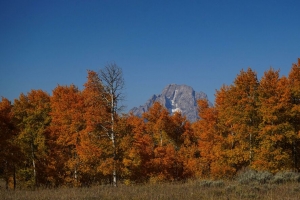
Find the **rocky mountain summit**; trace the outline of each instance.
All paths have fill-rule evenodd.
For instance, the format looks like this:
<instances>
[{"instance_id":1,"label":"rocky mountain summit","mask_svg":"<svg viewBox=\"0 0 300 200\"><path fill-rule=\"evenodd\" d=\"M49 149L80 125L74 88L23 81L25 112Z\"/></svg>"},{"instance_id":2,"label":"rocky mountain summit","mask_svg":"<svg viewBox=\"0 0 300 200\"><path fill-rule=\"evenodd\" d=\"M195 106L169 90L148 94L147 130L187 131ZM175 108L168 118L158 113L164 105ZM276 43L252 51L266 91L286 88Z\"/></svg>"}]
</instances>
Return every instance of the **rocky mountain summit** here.
<instances>
[{"instance_id":1,"label":"rocky mountain summit","mask_svg":"<svg viewBox=\"0 0 300 200\"><path fill-rule=\"evenodd\" d=\"M199 117L198 118L197 101L199 99L203 99L203 98L207 99L207 95L205 93L201 92L195 92L192 87L185 85L170 84L164 88L161 94L157 95L153 95L145 104L138 107L135 107L129 111L135 115L141 117L143 113L148 111L148 109L152 106L154 102L158 102L162 105L166 107L172 115L175 112L180 112L187 117L188 120L192 122L196 121Z\"/></svg>"}]
</instances>

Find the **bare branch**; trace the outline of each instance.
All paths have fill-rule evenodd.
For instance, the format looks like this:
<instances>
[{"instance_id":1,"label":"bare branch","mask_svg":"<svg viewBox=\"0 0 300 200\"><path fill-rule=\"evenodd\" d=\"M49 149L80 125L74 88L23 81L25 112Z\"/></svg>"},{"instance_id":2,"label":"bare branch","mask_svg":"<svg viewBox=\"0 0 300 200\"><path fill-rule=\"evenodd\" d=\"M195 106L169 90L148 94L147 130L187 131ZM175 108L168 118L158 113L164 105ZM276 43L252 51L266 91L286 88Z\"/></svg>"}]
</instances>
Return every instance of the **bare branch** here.
<instances>
[{"instance_id":1,"label":"bare branch","mask_svg":"<svg viewBox=\"0 0 300 200\"><path fill-rule=\"evenodd\" d=\"M115 162L116 154L116 144L115 123L116 119L117 111L124 107L122 106L118 107L118 103L123 100L123 96L122 91L124 87L124 81L123 76L122 69L118 67L115 63L105 66L99 73L99 77L102 82L104 86L104 89L107 95L103 96L103 99L106 100L108 107L110 111L110 125L109 129L101 125L104 129L106 131L107 135L111 140L114 151L113 154L114 161L113 166L113 185L117 187L117 166L116 168L117 163Z\"/></svg>"},{"instance_id":2,"label":"bare branch","mask_svg":"<svg viewBox=\"0 0 300 200\"><path fill-rule=\"evenodd\" d=\"M116 107L119 103L125 99L123 92L122 94L125 84L125 82L124 82L122 69L118 67L115 63L111 63L113 64L109 64L102 69L101 69L99 73L99 77L101 80L104 86L105 91L109 94L111 99L106 99L108 98L103 96L103 99L107 101L108 102L112 102L112 99L115 103L114 105L110 105L114 110L115 111L119 111L123 106L121 105L120 107Z\"/></svg>"}]
</instances>

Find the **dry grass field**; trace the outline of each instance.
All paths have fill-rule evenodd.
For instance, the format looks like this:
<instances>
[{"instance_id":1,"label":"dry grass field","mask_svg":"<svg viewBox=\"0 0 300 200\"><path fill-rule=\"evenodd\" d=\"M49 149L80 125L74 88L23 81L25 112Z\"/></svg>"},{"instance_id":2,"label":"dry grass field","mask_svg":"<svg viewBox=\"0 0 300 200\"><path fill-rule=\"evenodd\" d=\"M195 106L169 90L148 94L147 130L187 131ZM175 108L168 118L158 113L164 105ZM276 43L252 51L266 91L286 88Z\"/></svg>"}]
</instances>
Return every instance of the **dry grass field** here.
<instances>
[{"instance_id":1,"label":"dry grass field","mask_svg":"<svg viewBox=\"0 0 300 200\"><path fill-rule=\"evenodd\" d=\"M120 185L116 188L109 186L95 186L87 188L82 187L76 188L41 189L33 190L5 190L1 184L0 195L0 199L50 199L117 199L115 200L124 199L168 199L172 200L177 199L183 200L184 199L222 199L226 200L228 199L232 200L237 199L270 199L274 200L293 199L300 199L300 184L297 182L275 183L269 183L261 184L253 182L254 183L241 183L237 181L209 181L205 180L199 181L189 181L185 183L166 183L156 184L134 185L130 186Z\"/></svg>"}]
</instances>

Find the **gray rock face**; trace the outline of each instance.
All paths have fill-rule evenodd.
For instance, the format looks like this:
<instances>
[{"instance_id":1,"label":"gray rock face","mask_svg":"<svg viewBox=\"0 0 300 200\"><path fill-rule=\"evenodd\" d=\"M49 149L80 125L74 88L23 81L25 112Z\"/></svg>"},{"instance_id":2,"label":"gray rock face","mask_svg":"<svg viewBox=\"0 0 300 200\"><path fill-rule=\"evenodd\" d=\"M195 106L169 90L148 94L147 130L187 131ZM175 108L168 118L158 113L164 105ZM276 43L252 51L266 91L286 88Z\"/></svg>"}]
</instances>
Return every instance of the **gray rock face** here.
<instances>
[{"instance_id":1,"label":"gray rock face","mask_svg":"<svg viewBox=\"0 0 300 200\"><path fill-rule=\"evenodd\" d=\"M201 92L195 92L192 87L185 85L181 85L171 84L164 88L164 89L161 94L157 95L153 95L144 105L137 107L139 108L135 107L129 111L135 115L141 117L144 112L147 112L154 102L158 102L162 105L166 107L171 114L175 113L176 112L180 112L187 117L188 120L192 122L196 121L198 119L197 102L198 99L207 99L207 95L205 93Z\"/></svg>"}]
</instances>

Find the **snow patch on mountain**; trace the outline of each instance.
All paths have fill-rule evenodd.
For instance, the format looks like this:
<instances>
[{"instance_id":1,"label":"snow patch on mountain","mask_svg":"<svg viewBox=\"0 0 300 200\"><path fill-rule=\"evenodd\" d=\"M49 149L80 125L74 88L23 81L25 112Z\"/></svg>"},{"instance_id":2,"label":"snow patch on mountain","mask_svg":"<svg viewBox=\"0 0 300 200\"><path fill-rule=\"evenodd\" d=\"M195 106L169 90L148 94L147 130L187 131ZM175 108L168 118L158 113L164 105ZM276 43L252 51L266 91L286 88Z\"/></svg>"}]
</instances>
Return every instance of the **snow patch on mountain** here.
<instances>
[{"instance_id":1,"label":"snow patch on mountain","mask_svg":"<svg viewBox=\"0 0 300 200\"><path fill-rule=\"evenodd\" d=\"M179 108L177 103L175 103L176 98L177 96L178 90L175 90L175 93L171 101L172 109L171 108L172 113L179 112L181 112L181 109Z\"/></svg>"}]
</instances>

